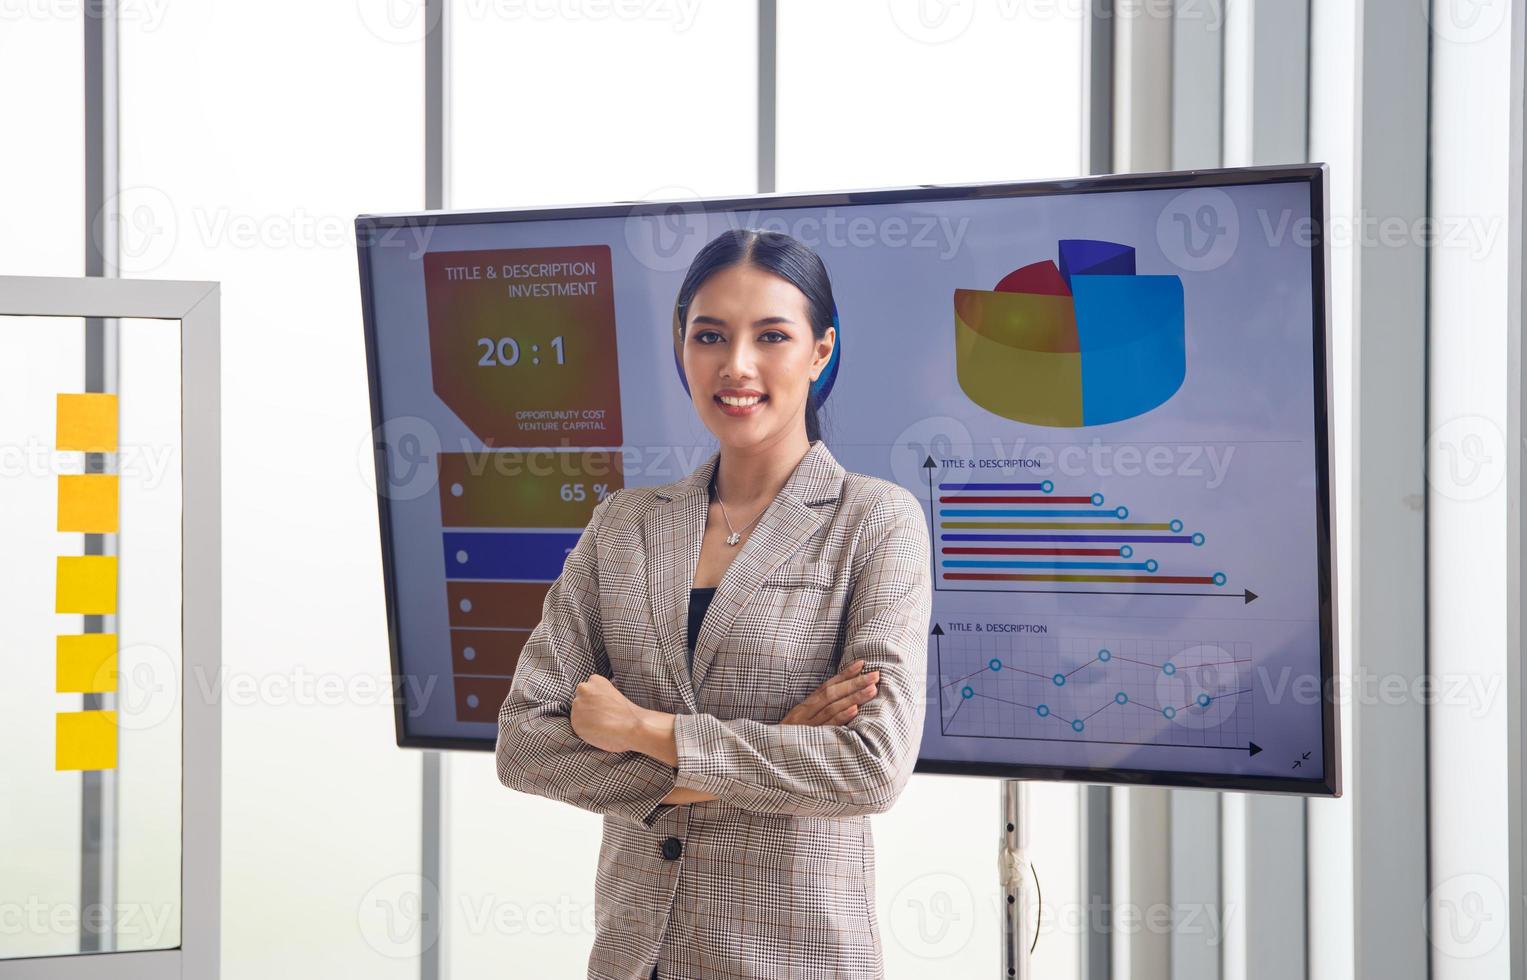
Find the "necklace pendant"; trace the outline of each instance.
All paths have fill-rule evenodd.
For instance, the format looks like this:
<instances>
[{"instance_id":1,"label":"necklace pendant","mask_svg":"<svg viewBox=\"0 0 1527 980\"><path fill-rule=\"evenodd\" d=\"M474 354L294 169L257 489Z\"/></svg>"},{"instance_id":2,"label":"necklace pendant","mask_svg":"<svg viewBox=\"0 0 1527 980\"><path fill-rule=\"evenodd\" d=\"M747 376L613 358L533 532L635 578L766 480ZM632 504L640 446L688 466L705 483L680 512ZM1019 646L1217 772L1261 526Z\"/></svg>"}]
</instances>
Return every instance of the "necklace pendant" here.
<instances>
[{"instance_id":1,"label":"necklace pendant","mask_svg":"<svg viewBox=\"0 0 1527 980\"><path fill-rule=\"evenodd\" d=\"M734 531L725 539L726 545L735 546L740 539L740 534Z\"/></svg>"}]
</instances>

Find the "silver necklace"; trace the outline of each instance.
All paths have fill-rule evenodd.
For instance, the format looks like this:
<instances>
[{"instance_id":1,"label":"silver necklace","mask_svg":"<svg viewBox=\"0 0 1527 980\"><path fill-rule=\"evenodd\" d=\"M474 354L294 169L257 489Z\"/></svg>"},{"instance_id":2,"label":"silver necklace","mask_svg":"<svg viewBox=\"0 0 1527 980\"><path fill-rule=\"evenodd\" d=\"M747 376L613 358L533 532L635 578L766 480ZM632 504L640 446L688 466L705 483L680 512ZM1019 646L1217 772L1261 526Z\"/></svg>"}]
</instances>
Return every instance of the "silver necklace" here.
<instances>
[{"instance_id":1,"label":"silver necklace","mask_svg":"<svg viewBox=\"0 0 1527 980\"><path fill-rule=\"evenodd\" d=\"M739 532L730 523L724 504L721 500L717 486L716 476L714 472L710 483L711 491L722 510L724 518L730 533L724 542L730 546L736 546L740 540L741 533L750 529L762 515L762 511Z\"/></svg>"}]
</instances>

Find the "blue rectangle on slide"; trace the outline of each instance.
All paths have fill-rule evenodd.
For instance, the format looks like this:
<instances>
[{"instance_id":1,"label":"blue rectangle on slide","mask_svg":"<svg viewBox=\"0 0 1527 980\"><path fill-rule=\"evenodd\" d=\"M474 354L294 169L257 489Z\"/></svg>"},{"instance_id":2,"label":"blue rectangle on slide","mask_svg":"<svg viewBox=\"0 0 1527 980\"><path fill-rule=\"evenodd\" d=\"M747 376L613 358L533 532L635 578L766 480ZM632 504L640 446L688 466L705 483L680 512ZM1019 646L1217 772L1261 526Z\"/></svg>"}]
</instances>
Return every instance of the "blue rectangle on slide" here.
<instances>
[{"instance_id":1,"label":"blue rectangle on slide","mask_svg":"<svg viewBox=\"0 0 1527 980\"><path fill-rule=\"evenodd\" d=\"M522 531L518 532L448 532L443 534L446 579L515 580L553 581L560 573L567 555L576 544L581 532Z\"/></svg>"}]
</instances>

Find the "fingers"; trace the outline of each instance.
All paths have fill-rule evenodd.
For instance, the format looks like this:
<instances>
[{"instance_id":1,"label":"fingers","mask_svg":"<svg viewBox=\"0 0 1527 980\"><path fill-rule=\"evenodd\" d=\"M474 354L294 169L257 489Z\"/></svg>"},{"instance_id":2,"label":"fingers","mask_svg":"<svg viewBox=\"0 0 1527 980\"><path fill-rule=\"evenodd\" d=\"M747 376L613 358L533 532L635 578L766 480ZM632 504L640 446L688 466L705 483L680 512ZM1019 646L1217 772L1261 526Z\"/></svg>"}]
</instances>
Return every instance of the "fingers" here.
<instances>
[{"instance_id":1,"label":"fingers","mask_svg":"<svg viewBox=\"0 0 1527 980\"><path fill-rule=\"evenodd\" d=\"M574 686L574 696L583 695L590 696L611 694L620 692L612 679L602 674L595 673Z\"/></svg>"},{"instance_id":2,"label":"fingers","mask_svg":"<svg viewBox=\"0 0 1527 980\"><path fill-rule=\"evenodd\" d=\"M858 714L858 706L871 699L878 691L879 670L864 674L857 674L861 661L857 661L822 685L790 713L800 720L786 719L793 723L819 725L844 724Z\"/></svg>"},{"instance_id":3,"label":"fingers","mask_svg":"<svg viewBox=\"0 0 1527 980\"><path fill-rule=\"evenodd\" d=\"M842 678L857 675L861 672L864 662L861 658L853 661L843 667L832 679Z\"/></svg>"},{"instance_id":4,"label":"fingers","mask_svg":"<svg viewBox=\"0 0 1527 980\"><path fill-rule=\"evenodd\" d=\"M838 717L842 712L852 709L853 713L857 713L857 706L866 702L875 696L878 690L879 671L874 671L864 676L864 683L851 683L850 687L827 703L825 711L830 717Z\"/></svg>"},{"instance_id":5,"label":"fingers","mask_svg":"<svg viewBox=\"0 0 1527 980\"><path fill-rule=\"evenodd\" d=\"M817 689L806 695L805 701L800 702L800 707L807 708L813 717L841 695L841 691L836 691L834 685L847 683L860 674L860 670L865 662L858 658L818 685Z\"/></svg>"},{"instance_id":6,"label":"fingers","mask_svg":"<svg viewBox=\"0 0 1527 980\"><path fill-rule=\"evenodd\" d=\"M816 723L815 717L828 703L827 691L830 685L843 681L858 673L862 666L863 660L855 660L841 669L821 684L794 709L790 714L799 714L803 713L813 721L805 723Z\"/></svg>"},{"instance_id":7,"label":"fingers","mask_svg":"<svg viewBox=\"0 0 1527 980\"><path fill-rule=\"evenodd\" d=\"M879 670L861 673L865 661L861 658L848 663L781 719L783 724L829 725L846 723L858 715L859 705L868 701L878 692Z\"/></svg>"},{"instance_id":8,"label":"fingers","mask_svg":"<svg viewBox=\"0 0 1527 980\"><path fill-rule=\"evenodd\" d=\"M879 671L871 671L864 674L856 674L839 680L831 679L819 688L825 703L829 705L854 695L866 687L871 687L878 683Z\"/></svg>"}]
</instances>

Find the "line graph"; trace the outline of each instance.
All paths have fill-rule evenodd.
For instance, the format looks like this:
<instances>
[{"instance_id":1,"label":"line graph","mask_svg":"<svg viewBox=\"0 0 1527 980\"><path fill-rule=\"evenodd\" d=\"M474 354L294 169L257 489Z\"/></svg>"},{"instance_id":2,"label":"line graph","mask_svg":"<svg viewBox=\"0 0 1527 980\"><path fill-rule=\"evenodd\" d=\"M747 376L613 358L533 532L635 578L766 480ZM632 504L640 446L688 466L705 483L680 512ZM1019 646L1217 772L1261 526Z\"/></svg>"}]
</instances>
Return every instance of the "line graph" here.
<instances>
[{"instance_id":1,"label":"line graph","mask_svg":"<svg viewBox=\"0 0 1527 980\"><path fill-rule=\"evenodd\" d=\"M1247 641L1192 641L1127 637L1095 638L985 632L985 624L951 624L952 633L934 626L941 730L944 735L1173 746L1258 752L1252 739L1252 649Z\"/></svg>"}]
</instances>

